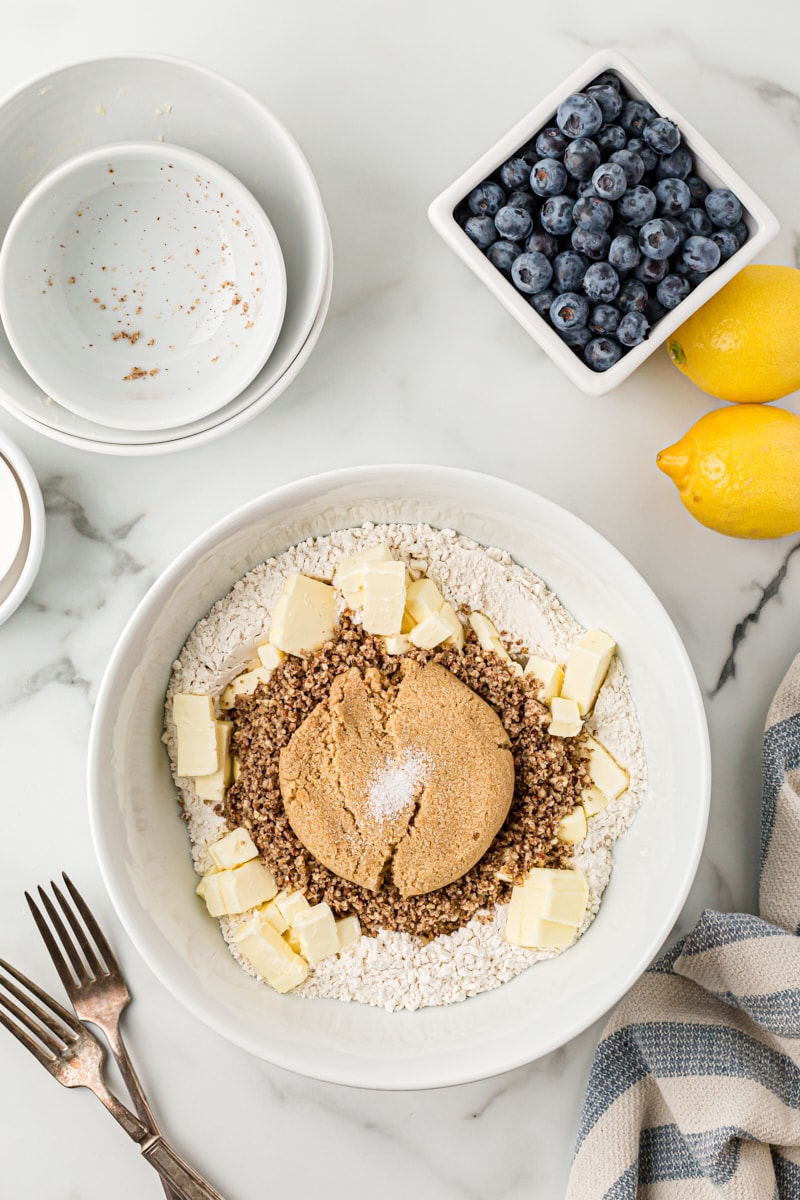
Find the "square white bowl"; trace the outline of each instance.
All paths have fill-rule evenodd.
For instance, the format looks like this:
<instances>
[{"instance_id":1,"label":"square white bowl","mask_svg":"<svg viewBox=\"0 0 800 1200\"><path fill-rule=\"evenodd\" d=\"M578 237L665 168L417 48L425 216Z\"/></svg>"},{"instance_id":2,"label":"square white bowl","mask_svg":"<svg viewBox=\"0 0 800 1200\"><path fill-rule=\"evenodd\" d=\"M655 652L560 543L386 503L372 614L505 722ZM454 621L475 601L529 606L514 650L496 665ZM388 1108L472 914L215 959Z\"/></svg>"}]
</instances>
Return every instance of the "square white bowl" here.
<instances>
[{"instance_id":1,"label":"square white bowl","mask_svg":"<svg viewBox=\"0 0 800 1200\"><path fill-rule=\"evenodd\" d=\"M588 59L436 198L429 207L429 218L436 231L582 391L593 396L606 394L623 382L663 341L760 252L779 230L778 218L707 141L637 70L625 57L605 49ZM648 101L660 115L669 118L679 127L683 142L695 157L695 173L712 187L726 187L736 194L742 204L749 237L744 245L651 328L650 338L630 350L607 372L595 372L586 365L469 238L454 218L454 210L478 184L491 176L504 162L554 120L555 112L566 97L582 90L604 71L617 73L631 99Z\"/></svg>"}]
</instances>

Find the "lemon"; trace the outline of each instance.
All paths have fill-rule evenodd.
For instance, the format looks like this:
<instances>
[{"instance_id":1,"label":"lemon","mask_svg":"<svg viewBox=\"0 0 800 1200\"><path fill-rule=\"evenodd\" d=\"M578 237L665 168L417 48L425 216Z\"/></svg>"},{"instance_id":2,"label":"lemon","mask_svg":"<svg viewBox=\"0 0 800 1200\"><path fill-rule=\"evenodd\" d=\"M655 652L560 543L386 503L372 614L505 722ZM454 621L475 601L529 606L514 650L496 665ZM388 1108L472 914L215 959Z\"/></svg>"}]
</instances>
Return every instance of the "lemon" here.
<instances>
[{"instance_id":1,"label":"lemon","mask_svg":"<svg viewBox=\"0 0 800 1200\"><path fill-rule=\"evenodd\" d=\"M658 467L673 480L688 512L703 525L726 535L743 538L775 538L800 531L800 417L781 409L749 406L716 409L699 419L678 442L659 453L656 460Z\"/></svg>"},{"instance_id":2,"label":"lemon","mask_svg":"<svg viewBox=\"0 0 800 1200\"><path fill-rule=\"evenodd\" d=\"M667 349L672 362L701 389L717 398L742 403L758 403L779 399L800 388L800 271L790 267L774 265L748 265L683 324L667 341Z\"/></svg>"}]
</instances>

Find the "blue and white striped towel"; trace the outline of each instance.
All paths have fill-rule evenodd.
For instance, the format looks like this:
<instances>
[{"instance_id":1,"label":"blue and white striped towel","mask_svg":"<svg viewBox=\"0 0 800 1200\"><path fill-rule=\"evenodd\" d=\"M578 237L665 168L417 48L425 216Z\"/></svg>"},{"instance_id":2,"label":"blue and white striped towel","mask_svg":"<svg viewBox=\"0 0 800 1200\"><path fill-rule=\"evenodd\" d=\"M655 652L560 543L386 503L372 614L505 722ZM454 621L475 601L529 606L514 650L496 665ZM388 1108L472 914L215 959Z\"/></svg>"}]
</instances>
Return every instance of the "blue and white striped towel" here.
<instances>
[{"instance_id":1,"label":"blue and white striped towel","mask_svg":"<svg viewBox=\"0 0 800 1200\"><path fill-rule=\"evenodd\" d=\"M769 712L764 742L760 898L760 917L705 911L693 932L655 963L627 995L606 1026L591 1070L566 1200L800 1200L800 797L800 654L779 688Z\"/></svg>"}]
</instances>

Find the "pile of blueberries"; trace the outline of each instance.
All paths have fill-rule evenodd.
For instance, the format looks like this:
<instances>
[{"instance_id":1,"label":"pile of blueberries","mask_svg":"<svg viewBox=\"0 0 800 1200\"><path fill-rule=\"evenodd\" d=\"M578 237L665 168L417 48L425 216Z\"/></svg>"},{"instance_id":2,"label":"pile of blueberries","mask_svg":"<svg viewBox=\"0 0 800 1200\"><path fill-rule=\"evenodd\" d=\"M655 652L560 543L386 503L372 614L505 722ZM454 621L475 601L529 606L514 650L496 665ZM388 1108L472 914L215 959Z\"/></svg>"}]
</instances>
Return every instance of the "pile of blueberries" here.
<instances>
[{"instance_id":1,"label":"pile of blueberries","mask_svg":"<svg viewBox=\"0 0 800 1200\"><path fill-rule=\"evenodd\" d=\"M741 246L748 237L741 203L728 188L711 189L694 171L694 161L675 123L659 115L648 103L630 98L615 73L605 72L582 92L568 96L558 108L554 124L545 128L467 196L453 214L467 235L587 365L595 371L609 370L629 349L645 340L652 326Z\"/></svg>"}]
</instances>

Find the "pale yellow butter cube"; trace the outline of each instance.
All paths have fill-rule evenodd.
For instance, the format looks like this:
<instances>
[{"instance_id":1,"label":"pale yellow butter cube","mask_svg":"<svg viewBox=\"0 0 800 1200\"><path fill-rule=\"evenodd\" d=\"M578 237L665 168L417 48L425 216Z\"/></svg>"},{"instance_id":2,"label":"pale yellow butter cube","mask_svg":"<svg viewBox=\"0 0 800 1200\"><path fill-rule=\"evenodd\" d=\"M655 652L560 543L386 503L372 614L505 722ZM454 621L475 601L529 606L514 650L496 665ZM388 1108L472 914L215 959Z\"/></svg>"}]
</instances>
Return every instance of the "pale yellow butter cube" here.
<instances>
[{"instance_id":1,"label":"pale yellow butter cube","mask_svg":"<svg viewBox=\"0 0 800 1200\"><path fill-rule=\"evenodd\" d=\"M231 737L233 726L231 721L216 721L216 726L218 761L219 765L217 770L213 773L195 778L195 787L198 797L209 802L220 803L224 800L225 792L231 781L231 762L229 751Z\"/></svg>"},{"instance_id":2,"label":"pale yellow butter cube","mask_svg":"<svg viewBox=\"0 0 800 1200\"><path fill-rule=\"evenodd\" d=\"M546 704L554 698L560 695L564 674L562 667L558 663L532 655L528 660L524 670L524 677L534 676L540 683L536 696L539 701Z\"/></svg>"},{"instance_id":3,"label":"pale yellow butter cube","mask_svg":"<svg viewBox=\"0 0 800 1200\"><path fill-rule=\"evenodd\" d=\"M317 650L333 637L335 626L335 592L332 586L304 575L295 573L289 576L276 603L271 624L269 641L278 649L298 657L304 657Z\"/></svg>"},{"instance_id":4,"label":"pale yellow butter cube","mask_svg":"<svg viewBox=\"0 0 800 1200\"><path fill-rule=\"evenodd\" d=\"M173 696L173 717L176 728L177 762L177 775L185 777L213 774L219 768L217 734L213 698L207 695L178 693Z\"/></svg>"},{"instance_id":5,"label":"pale yellow butter cube","mask_svg":"<svg viewBox=\"0 0 800 1200\"><path fill-rule=\"evenodd\" d=\"M309 964L313 965L323 959L339 952L340 946L334 918L330 908L324 901L311 906L307 910L297 913L291 924L292 933L299 943L299 951Z\"/></svg>"},{"instance_id":6,"label":"pale yellow butter cube","mask_svg":"<svg viewBox=\"0 0 800 1200\"><path fill-rule=\"evenodd\" d=\"M495 625L486 615L478 612L474 612L469 615L470 623L482 649L496 653L504 662L512 663L511 657L503 644ZM519 674L523 674L520 664L514 664L519 667Z\"/></svg>"},{"instance_id":7,"label":"pale yellow butter cube","mask_svg":"<svg viewBox=\"0 0 800 1200\"><path fill-rule=\"evenodd\" d=\"M523 890L532 897L526 901L528 911L535 916L579 926L584 918L588 897L588 885L582 872L572 869L533 868L522 886Z\"/></svg>"},{"instance_id":8,"label":"pale yellow butter cube","mask_svg":"<svg viewBox=\"0 0 800 1200\"><path fill-rule=\"evenodd\" d=\"M583 792L581 798L581 802L587 818L591 818L607 808L608 804L608 800L598 787L592 785Z\"/></svg>"},{"instance_id":9,"label":"pale yellow butter cube","mask_svg":"<svg viewBox=\"0 0 800 1200\"><path fill-rule=\"evenodd\" d=\"M275 895L274 900L276 905L289 924L293 924L295 918L300 912L304 911L310 907L308 900L300 890L289 893L284 890Z\"/></svg>"},{"instance_id":10,"label":"pale yellow butter cube","mask_svg":"<svg viewBox=\"0 0 800 1200\"><path fill-rule=\"evenodd\" d=\"M219 869L234 868L258 857L258 851L252 839L248 830L242 827L237 827L226 834L216 842L209 846L209 854L215 866Z\"/></svg>"},{"instance_id":11,"label":"pale yellow butter cube","mask_svg":"<svg viewBox=\"0 0 800 1200\"><path fill-rule=\"evenodd\" d=\"M205 902L211 916L233 915L253 908L273 898L278 890L270 870L255 858L238 867L207 873L201 880L196 890Z\"/></svg>"},{"instance_id":12,"label":"pale yellow butter cube","mask_svg":"<svg viewBox=\"0 0 800 1200\"><path fill-rule=\"evenodd\" d=\"M432 613L414 626L408 636L410 642L415 646L422 649L431 649L443 643L452 637L452 629L449 623L444 619L440 613Z\"/></svg>"},{"instance_id":13,"label":"pale yellow butter cube","mask_svg":"<svg viewBox=\"0 0 800 1200\"><path fill-rule=\"evenodd\" d=\"M407 634L397 634L392 636L386 637L385 642L386 651L389 655L396 656L406 654L411 648L411 643Z\"/></svg>"},{"instance_id":14,"label":"pale yellow butter cube","mask_svg":"<svg viewBox=\"0 0 800 1200\"><path fill-rule=\"evenodd\" d=\"M390 635L399 633L404 613L406 597L406 568L401 561L365 563L363 593L360 604L362 626L368 633Z\"/></svg>"},{"instance_id":15,"label":"pale yellow butter cube","mask_svg":"<svg viewBox=\"0 0 800 1200\"><path fill-rule=\"evenodd\" d=\"M525 948L534 949L566 949L575 938L576 927L526 915L521 906L514 907L513 896L506 923L505 936L507 941Z\"/></svg>"},{"instance_id":16,"label":"pale yellow butter cube","mask_svg":"<svg viewBox=\"0 0 800 1200\"><path fill-rule=\"evenodd\" d=\"M420 623L433 614L438 613L444 601L444 597L435 583L427 577L423 577L408 585L406 599L406 611L416 623Z\"/></svg>"},{"instance_id":17,"label":"pale yellow butter cube","mask_svg":"<svg viewBox=\"0 0 800 1200\"><path fill-rule=\"evenodd\" d=\"M557 830L557 835L561 841L570 844L578 844L587 834L587 821L586 814L582 806L578 805L560 821Z\"/></svg>"},{"instance_id":18,"label":"pale yellow butter cube","mask_svg":"<svg viewBox=\"0 0 800 1200\"><path fill-rule=\"evenodd\" d=\"M275 990L284 993L303 982L308 973L308 966L286 943L270 924L260 919L259 914L255 914L252 918L240 927L233 936L233 940L242 956L256 972L266 980Z\"/></svg>"},{"instance_id":19,"label":"pale yellow butter cube","mask_svg":"<svg viewBox=\"0 0 800 1200\"><path fill-rule=\"evenodd\" d=\"M233 707L237 696L253 694L259 685L268 683L272 672L262 666L258 666L235 677L225 688L220 696L219 702L222 709L227 710Z\"/></svg>"},{"instance_id":20,"label":"pale yellow butter cube","mask_svg":"<svg viewBox=\"0 0 800 1200\"><path fill-rule=\"evenodd\" d=\"M292 949L296 953L300 954L300 940L292 927L288 927L286 931L283 933L283 937L286 942Z\"/></svg>"},{"instance_id":21,"label":"pale yellow butter cube","mask_svg":"<svg viewBox=\"0 0 800 1200\"><path fill-rule=\"evenodd\" d=\"M455 645L459 650L463 650L465 642L465 636L464 627L452 605L449 602L445 601L439 610L438 617L446 623L451 631L450 634L449 642Z\"/></svg>"},{"instance_id":22,"label":"pale yellow butter cube","mask_svg":"<svg viewBox=\"0 0 800 1200\"><path fill-rule=\"evenodd\" d=\"M553 697L550 703L552 717L547 731L551 736L568 737L573 737L580 733L582 726L582 722L577 703L573 700L560 697Z\"/></svg>"},{"instance_id":23,"label":"pale yellow butter cube","mask_svg":"<svg viewBox=\"0 0 800 1200\"><path fill-rule=\"evenodd\" d=\"M359 940L361 936L360 924L356 916L353 915L340 919L335 922L340 951L353 944Z\"/></svg>"},{"instance_id":24,"label":"pale yellow butter cube","mask_svg":"<svg viewBox=\"0 0 800 1200\"><path fill-rule=\"evenodd\" d=\"M613 655L616 649L616 642L606 633L597 629L588 631L578 639L570 652L560 695L576 701L581 715L586 715L593 706L600 688L605 679Z\"/></svg>"},{"instance_id":25,"label":"pale yellow butter cube","mask_svg":"<svg viewBox=\"0 0 800 1200\"><path fill-rule=\"evenodd\" d=\"M231 755L231 773L233 782L238 781L241 771L240 761L237 755Z\"/></svg>"},{"instance_id":26,"label":"pale yellow butter cube","mask_svg":"<svg viewBox=\"0 0 800 1200\"><path fill-rule=\"evenodd\" d=\"M288 922L283 915L273 899L257 907L257 912L262 920L270 925L278 934L282 934L288 930L289 926Z\"/></svg>"},{"instance_id":27,"label":"pale yellow butter cube","mask_svg":"<svg viewBox=\"0 0 800 1200\"><path fill-rule=\"evenodd\" d=\"M260 666L271 672L283 662L286 656L284 652L279 649L267 640L256 647L256 651Z\"/></svg>"},{"instance_id":28,"label":"pale yellow butter cube","mask_svg":"<svg viewBox=\"0 0 800 1200\"><path fill-rule=\"evenodd\" d=\"M592 781L608 800L612 800L618 797L628 787L629 777L627 773L614 759L605 747L591 736L586 738L586 748L589 754L588 773Z\"/></svg>"},{"instance_id":29,"label":"pale yellow butter cube","mask_svg":"<svg viewBox=\"0 0 800 1200\"><path fill-rule=\"evenodd\" d=\"M395 560L391 552L385 545L377 545L364 549L356 554L343 558L336 568L333 579L333 585L343 593L347 606L353 609L359 608L363 595L365 567L370 562L389 562Z\"/></svg>"}]
</instances>

